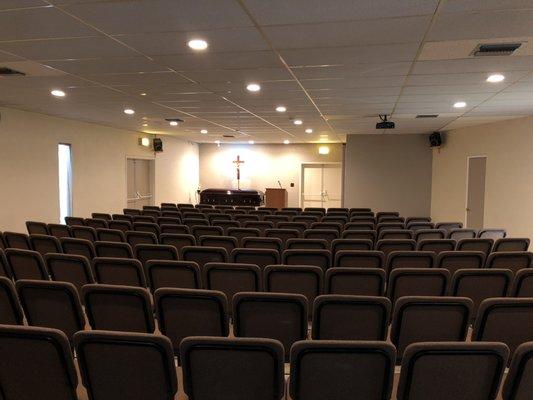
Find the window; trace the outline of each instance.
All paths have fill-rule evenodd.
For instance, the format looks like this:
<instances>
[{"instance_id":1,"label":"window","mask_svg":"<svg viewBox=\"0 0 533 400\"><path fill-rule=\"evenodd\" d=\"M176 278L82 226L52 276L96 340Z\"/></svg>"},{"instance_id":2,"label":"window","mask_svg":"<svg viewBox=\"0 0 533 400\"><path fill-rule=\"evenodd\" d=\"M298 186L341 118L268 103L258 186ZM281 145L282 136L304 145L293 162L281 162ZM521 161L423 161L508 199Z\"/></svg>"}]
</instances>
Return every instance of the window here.
<instances>
[{"instance_id":1,"label":"window","mask_svg":"<svg viewBox=\"0 0 533 400\"><path fill-rule=\"evenodd\" d=\"M59 199L60 219L60 223L65 223L65 217L72 215L72 172L71 149L71 144L58 144L58 162L59 184Z\"/></svg>"}]
</instances>

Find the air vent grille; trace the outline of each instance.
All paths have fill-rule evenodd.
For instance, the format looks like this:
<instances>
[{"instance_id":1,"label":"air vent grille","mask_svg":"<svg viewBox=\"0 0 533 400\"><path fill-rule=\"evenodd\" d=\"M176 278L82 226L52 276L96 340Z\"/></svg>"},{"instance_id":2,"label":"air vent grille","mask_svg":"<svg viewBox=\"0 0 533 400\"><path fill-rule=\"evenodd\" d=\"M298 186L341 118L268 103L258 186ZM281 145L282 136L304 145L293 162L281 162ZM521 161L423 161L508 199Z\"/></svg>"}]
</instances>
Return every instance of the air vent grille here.
<instances>
[{"instance_id":1,"label":"air vent grille","mask_svg":"<svg viewBox=\"0 0 533 400\"><path fill-rule=\"evenodd\" d=\"M420 119L429 118L436 118L440 115L436 114L420 114L416 116L417 120L419 117Z\"/></svg>"},{"instance_id":2,"label":"air vent grille","mask_svg":"<svg viewBox=\"0 0 533 400\"><path fill-rule=\"evenodd\" d=\"M12 68L4 67L0 66L0 76L11 76L15 75L21 76L25 76L25 73L11 69Z\"/></svg>"},{"instance_id":3,"label":"air vent grille","mask_svg":"<svg viewBox=\"0 0 533 400\"><path fill-rule=\"evenodd\" d=\"M522 43L498 43L496 44L480 44L473 50L472 55L476 57L487 56L508 56L514 53L517 49L521 47Z\"/></svg>"},{"instance_id":4,"label":"air vent grille","mask_svg":"<svg viewBox=\"0 0 533 400\"><path fill-rule=\"evenodd\" d=\"M235 138L235 136L233 135L222 135L222 137L227 138Z\"/></svg>"}]
</instances>

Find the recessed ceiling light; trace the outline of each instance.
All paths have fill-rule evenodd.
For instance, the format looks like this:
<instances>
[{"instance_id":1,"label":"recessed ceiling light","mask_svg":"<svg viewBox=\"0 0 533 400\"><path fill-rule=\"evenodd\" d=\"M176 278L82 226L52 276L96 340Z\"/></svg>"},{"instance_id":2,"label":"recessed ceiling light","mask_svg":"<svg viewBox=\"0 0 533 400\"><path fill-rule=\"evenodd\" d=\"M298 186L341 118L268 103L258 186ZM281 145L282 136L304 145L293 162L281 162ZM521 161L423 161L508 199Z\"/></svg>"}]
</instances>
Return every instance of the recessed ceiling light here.
<instances>
[{"instance_id":1,"label":"recessed ceiling light","mask_svg":"<svg viewBox=\"0 0 533 400\"><path fill-rule=\"evenodd\" d=\"M287 110L285 106L280 106L282 105L276 107L276 109L277 112L286 112L286 110Z\"/></svg>"},{"instance_id":2,"label":"recessed ceiling light","mask_svg":"<svg viewBox=\"0 0 533 400\"><path fill-rule=\"evenodd\" d=\"M147 127L149 125L147 123L143 123L142 125L143 127Z\"/></svg>"},{"instance_id":3,"label":"recessed ceiling light","mask_svg":"<svg viewBox=\"0 0 533 400\"><path fill-rule=\"evenodd\" d=\"M456 108L462 108L466 107L467 103L463 101L459 101L455 103L454 103L453 107Z\"/></svg>"},{"instance_id":4,"label":"recessed ceiling light","mask_svg":"<svg viewBox=\"0 0 533 400\"><path fill-rule=\"evenodd\" d=\"M299 119L297 119L292 122L296 125L302 125L303 123L303 121Z\"/></svg>"},{"instance_id":5,"label":"recessed ceiling light","mask_svg":"<svg viewBox=\"0 0 533 400\"><path fill-rule=\"evenodd\" d=\"M142 96L146 96L148 94L144 93L139 94Z\"/></svg>"},{"instance_id":6,"label":"recessed ceiling light","mask_svg":"<svg viewBox=\"0 0 533 400\"><path fill-rule=\"evenodd\" d=\"M193 39L188 42L188 45L191 49L199 51L207 49L208 45L208 44L205 40L201 39Z\"/></svg>"},{"instance_id":7,"label":"recessed ceiling light","mask_svg":"<svg viewBox=\"0 0 533 400\"><path fill-rule=\"evenodd\" d=\"M257 83L249 83L246 87L247 90L251 92L257 92L261 90L261 86Z\"/></svg>"},{"instance_id":8,"label":"recessed ceiling light","mask_svg":"<svg viewBox=\"0 0 533 400\"><path fill-rule=\"evenodd\" d=\"M248 144L253 145L255 142L253 140L249 140L248 143Z\"/></svg>"},{"instance_id":9,"label":"recessed ceiling light","mask_svg":"<svg viewBox=\"0 0 533 400\"><path fill-rule=\"evenodd\" d=\"M58 89L55 89L50 92L53 96L58 97L65 97L66 95L67 94L63 91Z\"/></svg>"},{"instance_id":10,"label":"recessed ceiling light","mask_svg":"<svg viewBox=\"0 0 533 400\"><path fill-rule=\"evenodd\" d=\"M486 80L487 80L487 82L494 83L503 82L501 81L505 80L505 76L501 74L491 74Z\"/></svg>"},{"instance_id":11,"label":"recessed ceiling light","mask_svg":"<svg viewBox=\"0 0 533 400\"><path fill-rule=\"evenodd\" d=\"M133 109L126 108L128 109L124 109L124 113L128 115L132 115L136 113L135 112Z\"/></svg>"},{"instance_id":12,"label":"recessed ceiling light","mask_svg":"<svg viewBox=\"0 0 533 400\"><path fill-rule=\"evenodd\" d=\"M144 138L141 138L140 143L142 146L147 147L150 145L150 139L146 137L142 137Z\"/></svg>"},{"instance_id":13,"label":"recessed ceiling light","mask_svg":"<svg viewBox=\"0 0 533 400\"><path fill-rule=\"evenodd\" d=\"M202 134L207 134L208 132L208 130L207 129L203 129L199 132Z\"/></svg>"},{"instance_id":14,"label":"recessed ceiling light","mask_svg":"<svg viewBox=\"0 0 533 400\"><path fill-rule=\"evenodd\" d=\"M325 155L329 154L330 150L328 146L320 146L318 150L318 153L322 155Z\"/></svg>"},{"instance_id":15,"label":"recessed ceiling light","mask_svg":"<svg viewBox=\"0 0 533 400\"><path fill-rule=\"evenodd\" d=\"M313 133L313 129L309 128L308 127L305 131L305 133L309 133L307 134Z\"/></svg>"},{"instance_id":16,"label":"recessed ceiling light","mask_svg":"<svg viewBox=\"0 0 533 400\"><path fill-rule=\"evenodd\" d=\"M287 145L288 144L290 144L290 141L287 139L282 142Z\"/></svg>"},{"instance_id":17,"label":"recessed ceiling light","mask_svg":"<svg viewBox=\"0 0 533 400\"><path fill-rule=\"evenodd\" d=\"M178 126L178 122L176 121L171 121L168 123L172 126Z\"/></svg>"}]
</instances>

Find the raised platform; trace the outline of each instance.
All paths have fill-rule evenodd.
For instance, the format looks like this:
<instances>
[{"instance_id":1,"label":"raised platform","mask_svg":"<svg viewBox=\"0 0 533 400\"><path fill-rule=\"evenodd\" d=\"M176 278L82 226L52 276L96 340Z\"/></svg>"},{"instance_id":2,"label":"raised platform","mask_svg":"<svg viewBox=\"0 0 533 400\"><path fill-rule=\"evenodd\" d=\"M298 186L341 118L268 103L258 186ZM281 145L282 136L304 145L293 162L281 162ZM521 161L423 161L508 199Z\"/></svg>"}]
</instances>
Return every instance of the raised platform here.
<instances>
[{"instance_id":1,"label":"raised platform","mask_svg":"<svg viewBox=\"0 0 533 400\"><path fill-rule=\"evenodd\" d=\"M262 191L247 189L238 190L236 189L215 189L211 188L200 191L200 204L227 205L240 205L259 206L264 203L264 194Z\"/></svg>"}]
</instances>

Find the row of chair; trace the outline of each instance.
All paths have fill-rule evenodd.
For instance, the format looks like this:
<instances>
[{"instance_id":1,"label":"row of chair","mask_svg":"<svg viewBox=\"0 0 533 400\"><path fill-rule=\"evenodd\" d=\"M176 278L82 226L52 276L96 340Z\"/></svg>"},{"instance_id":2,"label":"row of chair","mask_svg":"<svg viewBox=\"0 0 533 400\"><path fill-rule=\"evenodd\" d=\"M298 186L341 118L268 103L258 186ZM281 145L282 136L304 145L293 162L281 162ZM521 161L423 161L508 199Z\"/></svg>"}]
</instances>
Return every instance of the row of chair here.
<instances>
[{"instance_id":1,"label":"row of chair","mask_svg":"<svg viewBox=\"0 0 533 400\"><path fill-rule=\"evenodd\" d=\"M397 347L399 363L406 347L414 343L430 341L467 341L468 327L473 319L474 303L467 297L427 296L405 296L397 299L392 310L391 301L385 297L333 295L317 296L311 305L303 294L280 293L237 292L230 301L232 313L228 313L228 300L225 294L219 291L192 289L159 288L154 293L154 305L159 331L170 339L177 354L180 342L186 337L202 335L213 336L227 336L231 333L228 316L232 316L232 333L237 337L260 337L280 340L287 352L296 341L308 339L308 320L312 320L311 337L316 340L388 340L390 324L390 341ZM156 325L149 293L145 289L136 287L91 284L81 287L85 314L76 288L71 283L22 280L16 282L16 291L9 279L1 278L2 296L2 324L22 324L23 314L29 325L60 329L71 340L76 332L85 330L86 316L92 330L102 330L155 333ZM476 341L496 341L506 343L512 351L521 344L533 339L533 298L489 298L481 302L475 319L471 340Z\"/></svg>"},{"instance_id":2,"label":"row of chair","mask_svg":"<svg viewBox=\"0 0 533 400\"><path fill-rule=\"evenodd\" d=\"M267 339L192 337L183 340L180 346L180 357L183 367L176 371L171 343L167 338L152 334L124 333L94 331L76 333L74 340L82 382L91 399L112 400L123 398L134 400L154 399L171 400L180 392L195 400L229 399L236 400L279 400L286 398L305 400L337 399L389 400L393 392L396 352L392 344L372 341L297 341L290 350L290 377L286 386L283 361L287 358L280 342ZM509 349L502 343L428 343L411 344L404 353L396 400L452 399L456 400L495 399L499 392L509 357ZM0 326L0 383L3 393L14 399L77 400L78 381L74 359L67 338L58 330L42 328ZM528 399L533 379L532 369L533 343L524 343L515 352L502 391L504 400Z\"/></svg>"}]
</instances>

